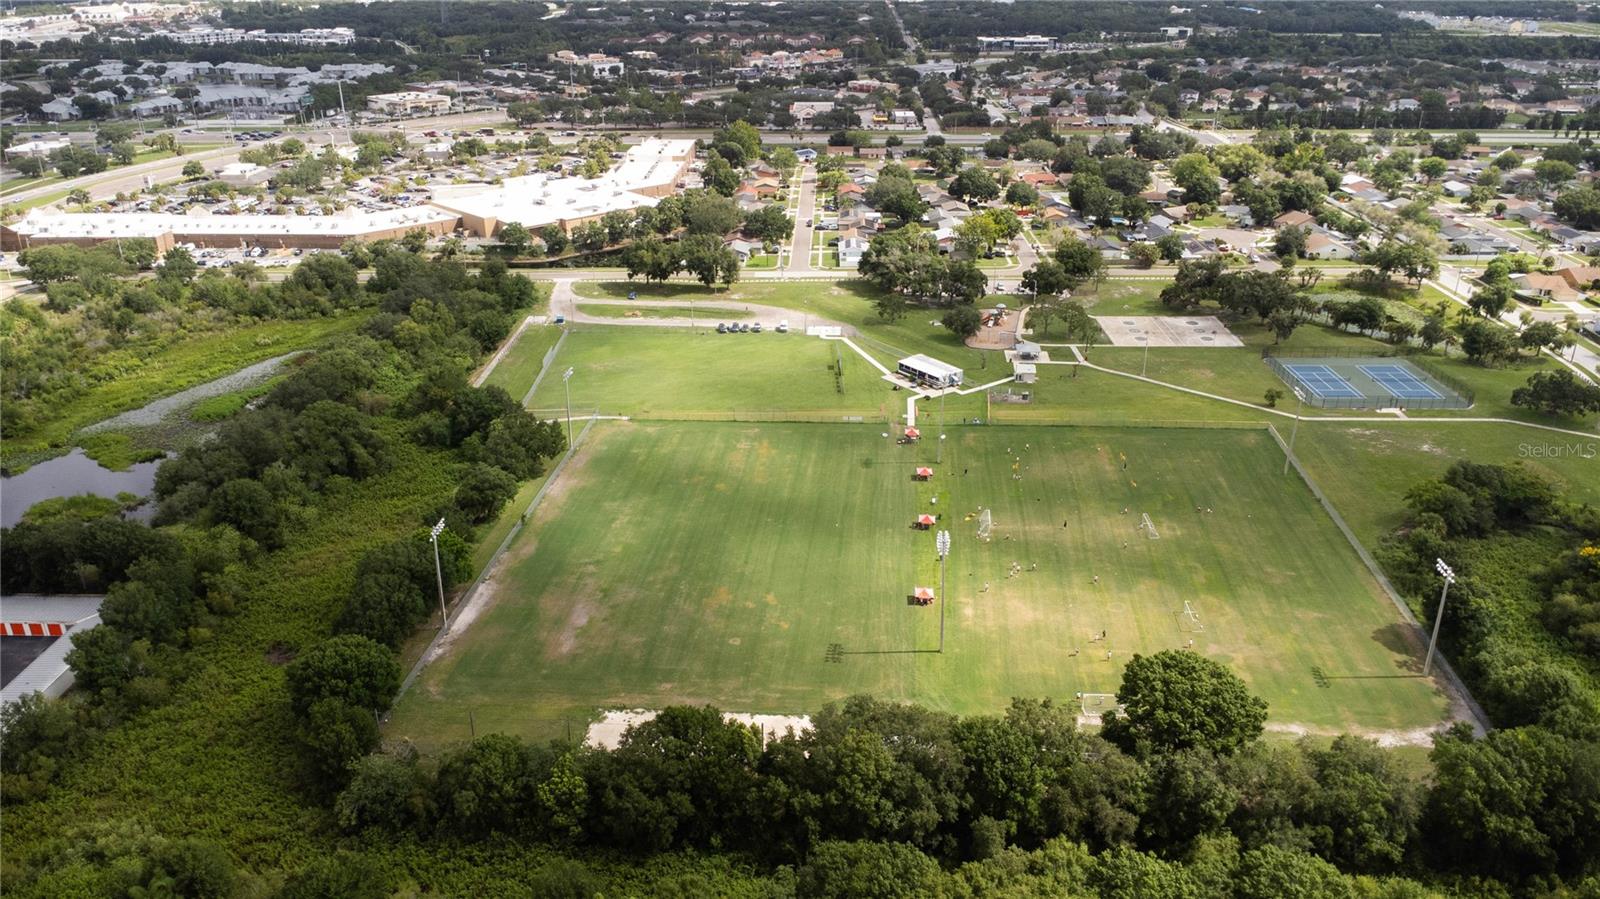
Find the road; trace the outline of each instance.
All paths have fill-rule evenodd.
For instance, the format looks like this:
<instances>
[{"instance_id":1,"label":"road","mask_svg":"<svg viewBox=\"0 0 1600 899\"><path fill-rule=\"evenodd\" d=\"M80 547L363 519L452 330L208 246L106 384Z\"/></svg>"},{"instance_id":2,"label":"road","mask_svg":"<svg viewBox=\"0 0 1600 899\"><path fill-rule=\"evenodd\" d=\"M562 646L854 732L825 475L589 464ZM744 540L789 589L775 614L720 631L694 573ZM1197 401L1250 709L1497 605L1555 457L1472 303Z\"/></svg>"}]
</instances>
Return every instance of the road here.
<instances>
[{"instance_id":1,"label":"road","mask_svg":"<svg viewBox=\"0 0 1600 899\"><path fill-rule=\"evenodd\" d=\"M1550 348L1545 351L1584 378L1593 382L1600 374L1600 355L1577 343L1565 356ZM1459 269L1447 265L1441 267L1439 277L1430 283L1459 305L1470 308L1467 301L1470 294L1465 273ZM1514 305L1501 314L1500 319L1513 333L1519 333L1523 328L1519 308ZM1536 311L1535 317L1560 323L1565 317L1564 312L1560 314L1539 315Z\"/></svg>"},{"instance_id":2,"label":"road","mask_svg":"<svg viewBox=\"0 0 1600 899\"><path fill-rule=\"evenodd\" d=\"M907 50L914 56L920 51L920 45L916 39L905 26L903 21L898 12L893 0L885 0L885 5L889 13L895 22L902 35L903 41Z\"/></svg>"},{"instance_id":3,"label":"road","mask_svg":"<svg viewBox=\"0 0 1600 899\"><path fill-rule=\"evenodd\" d=\"M815 210L816 171L814 166L803 166L799 183L799 196L787 269L790 273L809 273L813 271L812 250L814 232L810 222Z\"/></svg>"}]
</instances>

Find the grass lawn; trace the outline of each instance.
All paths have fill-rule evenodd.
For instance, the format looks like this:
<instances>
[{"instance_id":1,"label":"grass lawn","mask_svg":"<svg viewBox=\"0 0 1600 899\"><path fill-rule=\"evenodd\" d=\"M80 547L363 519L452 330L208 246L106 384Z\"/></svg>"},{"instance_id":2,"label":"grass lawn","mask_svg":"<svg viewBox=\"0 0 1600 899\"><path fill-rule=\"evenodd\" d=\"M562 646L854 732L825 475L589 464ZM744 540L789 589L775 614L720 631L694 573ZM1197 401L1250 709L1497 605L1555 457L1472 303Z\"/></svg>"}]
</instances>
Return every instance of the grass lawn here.
<instances>
[{"instance_id":1,"label":"grass lawn","mask_svg":"<svg viewBox=\"0 0 1600 899\"><path fill-rule=\"evenodd\" d=\"M586 314L609 318L694 318L705 321L743 319L753 317L749 312L718 307L678 305L644 304L633 306L627 306L579 303L577 308Z\"/></svg>"},{"instance_id":2,"label":"grass lawn","mask_svg":"<svg viewBox=\"0 0 1600 899\"><path fill-rule=\"evenodd\" d=\"M485 384L499 386L506 390L514 399L520 399L532 385L539 372L544 355L559 339L562 330L559 326L547 325L529 325L485 380Z\"/></svg>"},{"instance_id":3,"label":"grass lawn","mask_svg":"<svg viewBox=\"0 0 1600 899\"><path fill-rule=\"evenodd\" d=\"M1187 646L1228 664L1270 703L1273 720L1324 729L1373 730L1432 726L1445 715L1445 700L1414 672L1421 661L1395 613L1302 483L1276 475L1282 454L1264 431L998 427L955 430L933 483L913 482L911 466L934 461L935 446L900 447L879 437L880 425L607 423L599 427L515 545L494 584L496 600L398 704L386 736L433 746L467 737L469 709L479 730L542 736L599 708L653 708L676 702L711 702L734 711L799 713L859 691L960 713L997 712L1014 696L1050 696L1070 703L1075 692L1111 692L1131 655ZM955 541L948 572L947 652L938 654L940 607L907 604L913 586L940 586L931 533L909 528L914 514L943 511ZM965 514L981 506L994 510L995 539L981 544ZM1203 631L1179 627L1185 600L1200 612ZM1161 539L1147 540L1137 528L1141 513L1150 513ZM1008 450L1020 456L1019 481Z\"/></svg>"},{"instance_id":4,"label":"grass lawn","mask_svg":"<svg viewBox=\"0 0 1600 899\"><path fill-rule=\"evenodd\" d=\"M749 281L736 283L729 290L713 291L694 283L680 281L657 285L623 282L578 282L573 288L579 297L626 299L630 291L637 292L638 298L681 301L689 298L762 304L792 309L799 313L790 325L802 331L810 315L849 325L857 329L860 344L882 363L891 367L899 358L915 353L927 353L965 369L971 378L990 379L985 372L1000 366L1009 372L1000 353L970 349L937 322L944 310L915 309L893 323L880 319L872 303L878 293L875 287L860 278L827 283L811 281Z\"/></svg>"},{"instance_id":5,"label":"grass lawn","mask_svg":"<svg viewBox=\"0 0 1600 899\"><path fill-rule=\"evenodd\" d=\"M1170 280L1120 280L1112 278L1097 286L1089 284L1074 293L1072 298L1082 304L1092 315L1174 315L1178 313L1162 304L1159 299L1160 291L1170 284Z\"/></svg>"},{"instance_id":6,"label":"grass lawn","mask_svg":"<svg viewBox=\"0 0 1600 899\"><path fill-rule=\"evenodd\" d=\"M718 334L709 326L705 329L586 326L571 331L553 365L576 369L570 384L573 408L611 414L676 417L744 411L842 411L879 417L903 411L903 398L880 379L880 373L842 343L773 332L732 335ZM565 393L560 379L547 377L529 404L532 408L546 410L565 407ZM842 379L837 383L831 366L842 360Z\"/></svg>"}]
</instances>

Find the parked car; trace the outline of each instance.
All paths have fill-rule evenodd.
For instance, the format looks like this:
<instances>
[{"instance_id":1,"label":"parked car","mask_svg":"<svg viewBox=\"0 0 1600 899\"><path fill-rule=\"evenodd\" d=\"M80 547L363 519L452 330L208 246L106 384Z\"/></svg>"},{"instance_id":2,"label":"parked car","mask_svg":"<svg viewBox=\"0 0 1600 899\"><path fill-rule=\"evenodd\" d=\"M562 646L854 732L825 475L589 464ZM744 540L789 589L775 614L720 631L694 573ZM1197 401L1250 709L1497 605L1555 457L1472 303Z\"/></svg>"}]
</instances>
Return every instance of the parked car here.
<instances>
[{"instance_id":1,"label":"parked car","mask_svg":"<svg viewBox=\"0 0 1600 899\"><path fill-rule=\"evenodd\" d=\"M727 324L719 322L716 327L716 330L719 334L727 332Z\"/></svg>"},{"instance_id":2,"label":"parked car","mask_svg":"<svg viewBox=\"0 0 1600 899\"><path fill-rule=\"evenodd\" d=\"M762 325L758 322L751 326L752 333L762 333Z\"/></svg>"},{"instance_id":3,"label":"parked car","mask_svg":"<svg viewBox=\"0 0 1600 899\"><path fill-rule=\"evenodd\" d=\"M789 330L789 324L787 320L781 320L778 324L775 329L777 333L787 333Z\"/></svg>"}]
</instances>

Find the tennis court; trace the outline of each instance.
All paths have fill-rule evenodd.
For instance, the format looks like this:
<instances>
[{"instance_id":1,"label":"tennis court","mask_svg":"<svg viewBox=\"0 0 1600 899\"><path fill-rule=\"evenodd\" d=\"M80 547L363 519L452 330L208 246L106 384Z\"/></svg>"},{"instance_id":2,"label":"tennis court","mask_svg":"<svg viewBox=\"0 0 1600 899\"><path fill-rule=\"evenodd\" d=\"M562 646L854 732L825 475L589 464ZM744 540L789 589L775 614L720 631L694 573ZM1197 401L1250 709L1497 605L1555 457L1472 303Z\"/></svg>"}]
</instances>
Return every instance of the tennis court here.
<instances>
[{"instance_id":1,"label":"tennis court","mask_svg":"<svg viewBox=\"0 0 1600 899\"><path fill-rule=\"evenodd\" d=\"M1319 397L1328 398L1356 398L1364 395L1358 390L1326 364L1289 364L1284 367L1299 381L1302 388Z\"/></svg>"},{"instance_id":2,"label":"tennis court","mask_svg":"<svg viewBox=\"0 0 1600 899\"><path fill-rule=\"evenodd\" d=\"M1341 357L1324 352L1306 357L1284 356L1277 353L1267 353L1266 361L1286 384L1304 394L1304 403L1319 408L1356 409L1465 409L1472 405L1472 392L1446 376L1427 370L1425 360L1363 356Z\"/></svg>"},{"instance_id":3,"label":"tennis court","mask_svg":"<svg viewBox=\"0 0 1600 899\"><path fill-rule=\"evenodd\" d=\"M1402 366L1391 364L1381 365L1360 365L1361 370L1394 396L1407 399L1442 398L1441 394L1418 376Z\"/></svg>"}]
</instances>

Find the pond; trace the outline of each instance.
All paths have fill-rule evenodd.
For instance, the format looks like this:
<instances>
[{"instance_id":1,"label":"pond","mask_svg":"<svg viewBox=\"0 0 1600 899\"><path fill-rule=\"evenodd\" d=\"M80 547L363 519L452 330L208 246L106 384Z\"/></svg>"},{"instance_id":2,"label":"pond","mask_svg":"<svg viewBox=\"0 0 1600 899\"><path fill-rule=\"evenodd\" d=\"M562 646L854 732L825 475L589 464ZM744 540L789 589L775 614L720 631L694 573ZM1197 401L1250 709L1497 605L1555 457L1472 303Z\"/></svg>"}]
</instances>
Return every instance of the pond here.
<instances>
[{"instance_id":1,"label":"pond","mask_svg":"<svg viewBox=\"0 0 1600 899\"><path fill-rule=\"evenodd\" d=\"M36 503L52 498L91 494L112 498L124 492L146 497L152 492L159 461L137 463L124 471L114 471L103 467L87 456L83 450L75 448L71 453L36 464L18 475L0 478L0 526L11 527L20 521L25 512ZM153 504L147 504L129 514L134 518L147 521L154 511Z\"/></svg>"}]
</instances>

